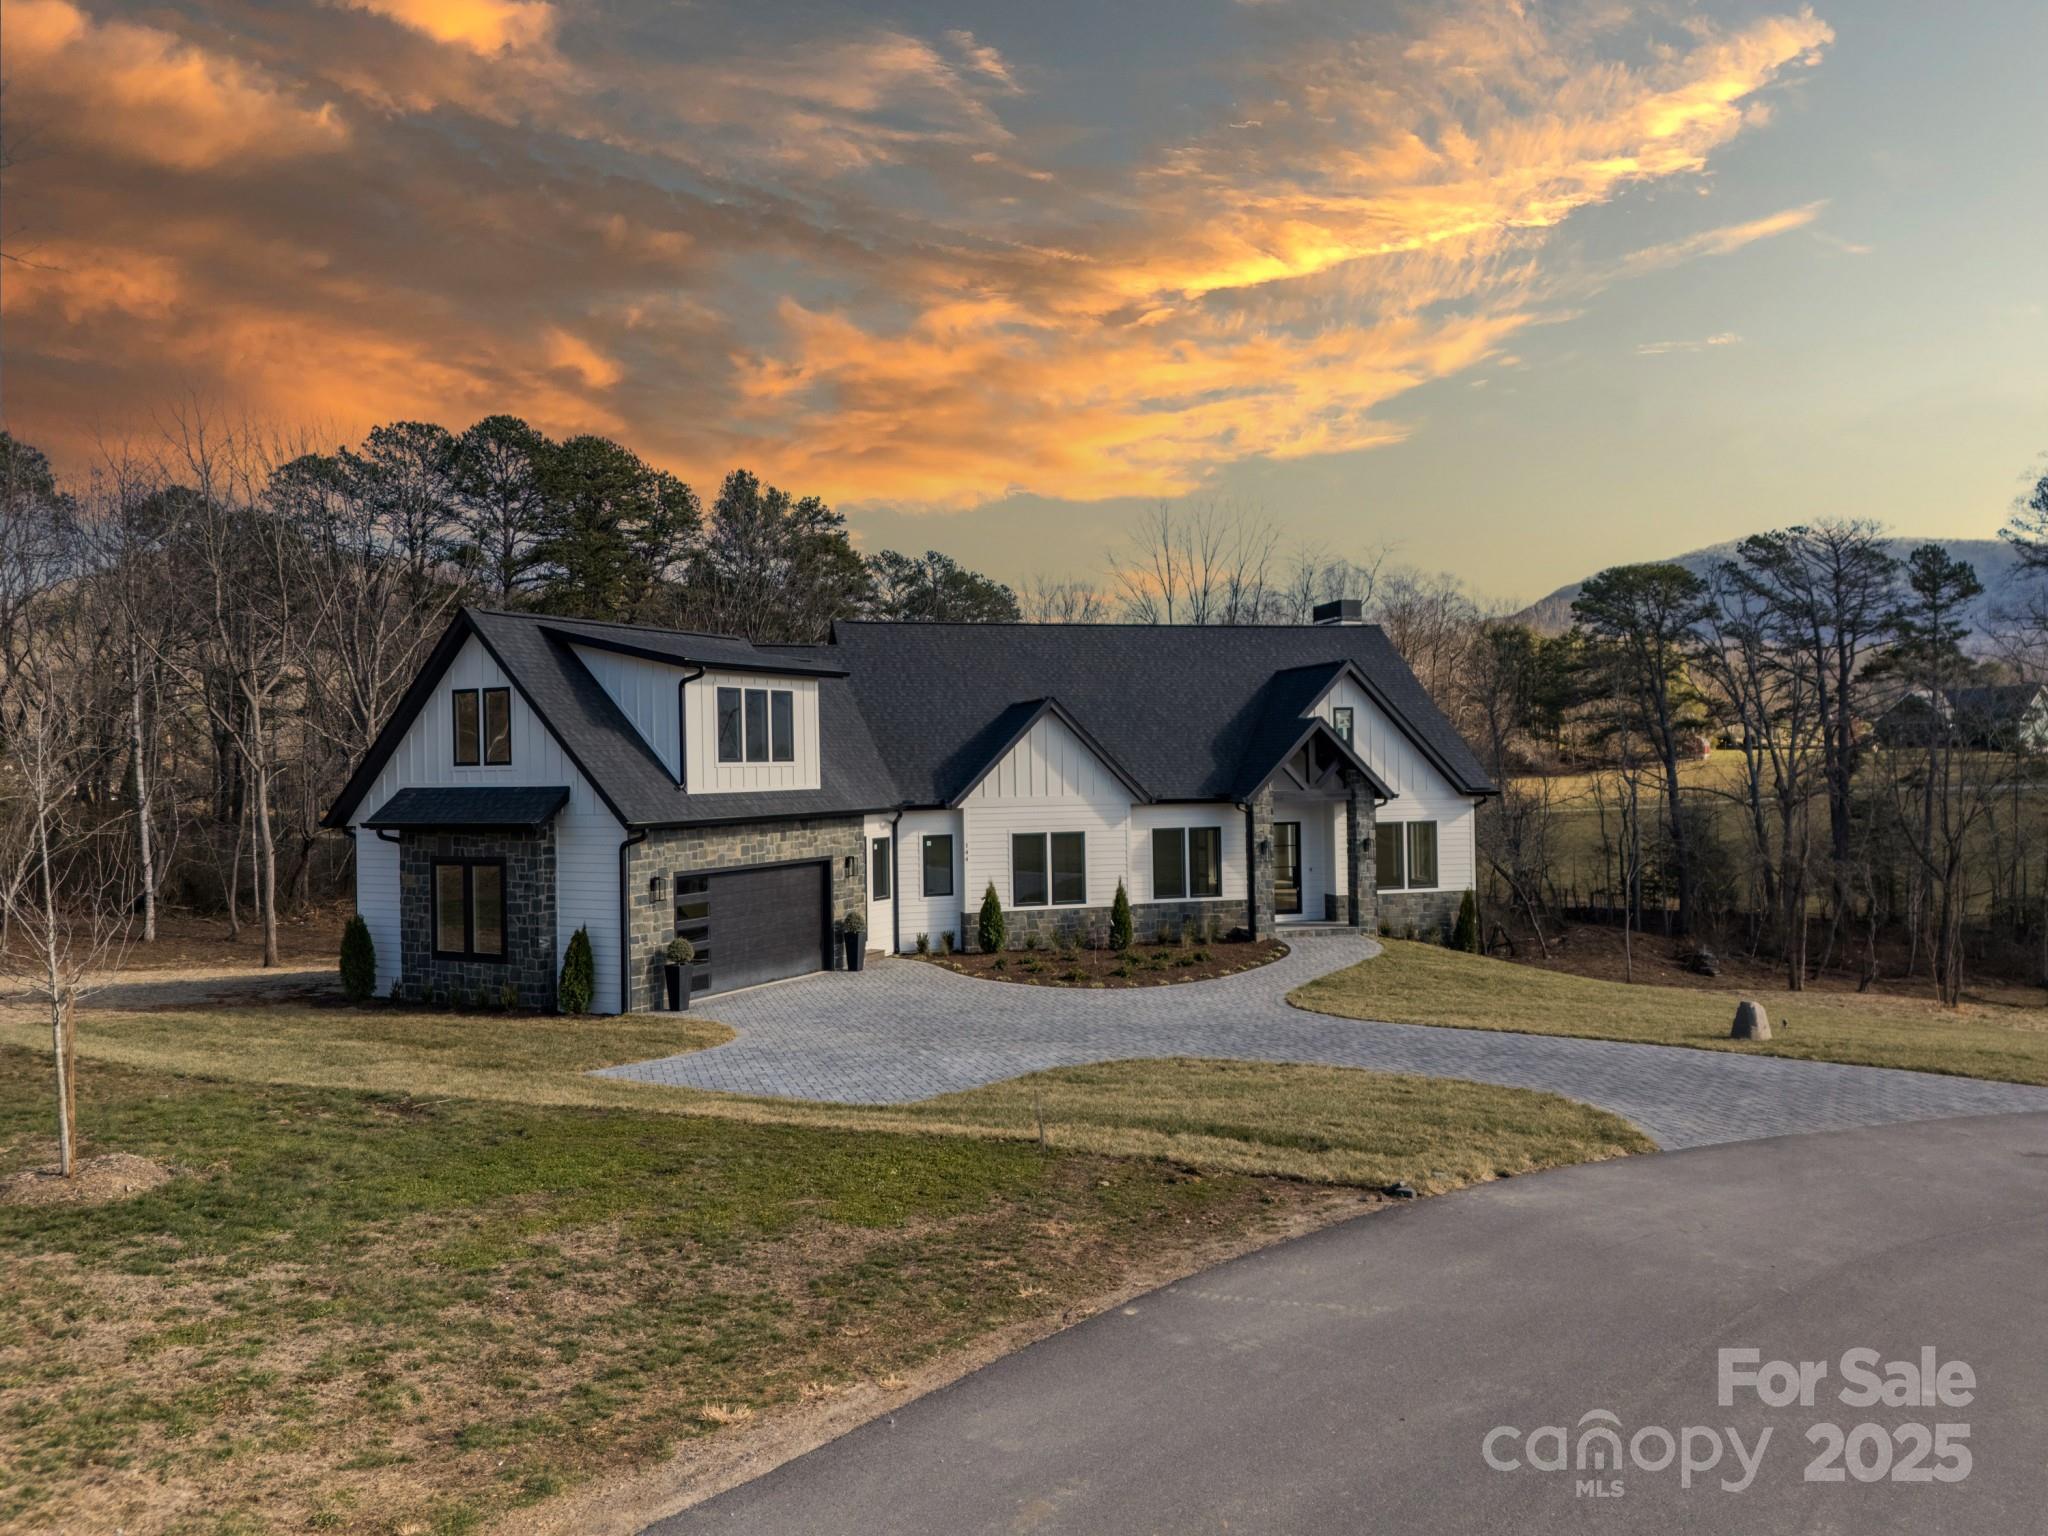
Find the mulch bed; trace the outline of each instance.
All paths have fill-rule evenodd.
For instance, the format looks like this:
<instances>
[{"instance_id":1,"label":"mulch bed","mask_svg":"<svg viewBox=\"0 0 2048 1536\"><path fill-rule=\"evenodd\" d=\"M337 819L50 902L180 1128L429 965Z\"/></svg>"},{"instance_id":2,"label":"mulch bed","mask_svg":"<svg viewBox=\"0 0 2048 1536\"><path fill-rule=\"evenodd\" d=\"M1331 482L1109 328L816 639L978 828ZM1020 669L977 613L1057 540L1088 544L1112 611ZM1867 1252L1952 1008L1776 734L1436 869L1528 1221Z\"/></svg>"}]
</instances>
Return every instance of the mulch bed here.
<instances>
[{"instance_id":1,"label":"mulch bed","mask_svg":"<svg viewBox=\"0 0 2048 1536\"><path fill-rule=\"evenodd\" d=\"M175 1176L173 1170L152 1160L124 1153L114 1153L78 1160L73 1176L66 1180L55 1165L21 1171L0 1180L0 1205L40 1206L61 1205L95 1206L133 1197L165 1184Z\"/></svg>"},{"instance_id":2,"label":"mulch bed","mask_svg":"<svg viewBox=\"0 0 2048 1536\"><path fill-rule=\"evenodd\" d=\"M1287 954L1287 946L1273 939L1253 942L1223 941L1209 943L1137 945L1125 954L1109 950L1014 949L998 954L975 953L918 957L957 973L982 979L1059 987L1099 988L1156 986L1213 979L1256 968Z\"/></svg>"}]
</instances>

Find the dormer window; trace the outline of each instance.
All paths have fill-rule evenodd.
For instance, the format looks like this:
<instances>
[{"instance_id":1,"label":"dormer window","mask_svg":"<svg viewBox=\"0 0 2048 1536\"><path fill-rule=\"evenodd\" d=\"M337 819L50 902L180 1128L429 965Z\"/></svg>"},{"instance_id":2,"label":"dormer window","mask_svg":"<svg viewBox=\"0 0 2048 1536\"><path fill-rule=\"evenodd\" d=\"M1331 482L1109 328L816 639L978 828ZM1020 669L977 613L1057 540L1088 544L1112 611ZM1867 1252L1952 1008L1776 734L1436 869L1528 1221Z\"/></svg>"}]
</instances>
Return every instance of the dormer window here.
<instances>
[{"instance_id":1,"label":"dormer window","mask_svg":"<svg viewBox=\"0 0 2048 1536\"><path fill-rule=\"evenodd\" d=\"M719 763L793 762L795 758L794 739L794 695L791 689L721 687L717 688L717 751Z\"/></svg>"},{"instance_id":2,"label":"dormer window","mask_svg":"<svg viewBox=\"0 0 2048 1536\"><path fill-rule=\"evenodd\" d=\"M453 690L453 761L456 766L509 765L512 761L510 723L510 687L491 688Z\"/></svg>"}]
</instances>

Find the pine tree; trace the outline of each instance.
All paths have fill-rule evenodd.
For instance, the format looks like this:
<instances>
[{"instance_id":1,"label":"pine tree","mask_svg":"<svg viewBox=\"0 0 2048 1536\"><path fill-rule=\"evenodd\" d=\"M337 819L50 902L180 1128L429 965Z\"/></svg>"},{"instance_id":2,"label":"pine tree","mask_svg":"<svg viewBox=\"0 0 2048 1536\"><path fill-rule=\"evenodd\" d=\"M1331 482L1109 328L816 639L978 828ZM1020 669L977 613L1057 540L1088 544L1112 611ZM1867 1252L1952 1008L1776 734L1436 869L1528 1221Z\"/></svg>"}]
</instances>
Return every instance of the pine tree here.
<instances>
[{"instance_id":1,"label":"pine tree","mask_svg":"<svg viewBox=\"0 0 2048 1536\"><path fill-rule=\"evenodd\" d=\"M1477 953L1480 948L1479 922L1475 894L1469 889L1464 892L1452 934L1449 947L1462 952Z\"/></svg>"},{"instance_id":2,"label":"pine tree","mask_svg":"<svg viewBox=\"0 0 2048 1536\"><path fill-rule=\"evenodd\" d=\"M373 939L363 918L357 914L348 920L342 937L339 960L340 977L344 994L351 1003L359 1004L368 1000L374 993L376 963Z\"/></svg>"},{"instance_id":3,"label":"pine tree","mask_svg":"<svg viewBox=\"0 0 2048 1536\"><path fill-rule=\"evenodd\" d=\"M1120 953L1130 949L1134 940L1133 918L1131 907L1124 884L1119 880L1113 901L1110 923L1111 948Z\"/></svg>"}]
</instances>

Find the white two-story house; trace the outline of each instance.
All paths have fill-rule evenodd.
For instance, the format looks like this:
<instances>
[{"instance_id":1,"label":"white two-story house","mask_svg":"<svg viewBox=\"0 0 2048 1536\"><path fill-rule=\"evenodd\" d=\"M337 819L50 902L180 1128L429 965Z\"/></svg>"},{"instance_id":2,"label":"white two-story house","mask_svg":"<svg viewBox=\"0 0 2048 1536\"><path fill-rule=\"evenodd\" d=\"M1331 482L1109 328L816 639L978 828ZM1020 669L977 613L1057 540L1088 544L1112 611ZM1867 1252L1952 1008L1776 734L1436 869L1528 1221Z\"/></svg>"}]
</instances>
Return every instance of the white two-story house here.
<instances>
[{"instance_id":1,"label":"white two-story house","mask_svg":"<svg viewBox=\"0 0 2048 1536\"><path fill-rule=\"evenodd\" d=\"M663 948L679 932L698 947L692 982L700 996L836 965L848 914L861 912L870 950L971 945L984 892L996 889L1012 935L1105 937L1117 886L1126 890L1140 935L1183 924L1267 936L1304 924L1443 931L1475 878L1474 809L1495 787L1377 628L1356 622L1356 605L1330 604L1314 625L1229 628L839 623L826 645L787 648L659 629L474 610L459 614L327 818L356 839L358 905L377 947L379 989L410 997L553 1007L562 956L578 928L593 946L601 1011L657 1006Z\"/></svg>"}]
</instances>

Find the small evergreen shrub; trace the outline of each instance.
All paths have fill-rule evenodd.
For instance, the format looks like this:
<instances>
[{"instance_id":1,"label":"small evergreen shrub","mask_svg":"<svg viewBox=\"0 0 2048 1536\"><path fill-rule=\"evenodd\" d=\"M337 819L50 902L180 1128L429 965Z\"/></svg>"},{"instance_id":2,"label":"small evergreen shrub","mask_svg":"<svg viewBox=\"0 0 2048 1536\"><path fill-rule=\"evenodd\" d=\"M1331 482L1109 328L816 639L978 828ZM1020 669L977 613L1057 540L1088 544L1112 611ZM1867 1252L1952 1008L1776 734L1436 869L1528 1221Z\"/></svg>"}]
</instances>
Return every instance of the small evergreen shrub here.
<instances>
[{"instance_id":1,"label":"small evergreen shrub","mask_svg":"<svg viewBox=\"0 0 2048 1536\"><path fill-rule=\"evenodd\" d=\"M666 959L671 963L686 965L694 963L696 956L696 948L693 942L685 936L678 935L669 942L665 949Z\"/></svg>"},{"instance_id":2,"label":"small evergreen shrub","mask_svg":"<svg viewBox=\"0 0 2048 1536\"><path fill-rule=\"evenodd\" d=\"M998 953L1004 949L1006 941L1006 920L995 886L989 882L979 912L977 932L977 945L983 952Z\"/></svg>"},{"instance_id":3,"label":"small evergreen shrub","mask_svg":"<svg viewBox=\"0 0 2048 1536\"><path fill-rule=\"evenodd\" d=\"M863 912L856 908L848 912L841 925L843 933L857 937L865 933L866 927L866 920Z\"/></svg>"},{"instance_id":4,"label":"small evergreen shrub","mask_svg":"<svg viewBox=\"0 0 2048 1536\"><path fill-rule=\"evenodd\" d=\"M1469 888L1463 895L1450 941L1450 947L1456 950L1476 954L1480 948L1479 922L1475 894Z\"/></svg>"},{"instance_id":5,"label":"small evergreen shrub","mask_svg":"<svg viewBox=\"0 0 2048 1536\"><path fill-rule=\"evenodd\" d=\"M954 954L957 947L957 937L954 930L944 930L940 937L942 955L949 956Z\"/></svg>"},{"instance_id":6,"label":"small evergreen shrub","mask_svg":"<svg viewBox=\"0 0 2048 1536\"><path fill-rule=\"evenodd\" d=\"M930 933L921 931L917 934L915 943L916 953L921 956L928 956L931 952Z\"/></svg>"},{"instance_id":7,"label":"small evergreen shrub","mask_svg":"<svg viewBox=\"0 0 2048 1536\"><path fill-rule=\"evenodd\" d=\"M581 1015L589 1012L594 998L595 986L594 957L587 929L579 926L567 947L561 971L558 995L560 1011L566 1014Z\"/></svg>"},{"instance_id":8,"label":"small evergreen shrub","mask_svg":"<svg viewBox=\"0 0 2048 1536\"><path fill-rule=\"evenodd\" d=\"M348 919L342 937L339 960L340 977L344 994L351 1004L360 1004L370 999L374 992L376 961L373 940L366 923L359 914Z\"/></svg>"},{"instance_id":9,"label":"small evergreen shrub","mask_svg":"<svg viewBox=\"0 0 2048 1536\"><path fill-rule=\"evenodd\" d=\"M1110 923L1110 942L1113 949L1119 952L1127 951L1131 947L1134 938L1131 905L1123 883L1119 880L1112 905Z\"/></svg>"},{"instance_id":10,"label":"small evergreen shrub","mask_svg":"<svg viewBox=\"0 0 2048 1536\"><path fill-rule=\"evenodd\" d=\"M1035 932L1027 932L1023 940L1023 948L1029 952L1036 952L1040 946L1039 935Z\"/></svg>"}]
</instances>

